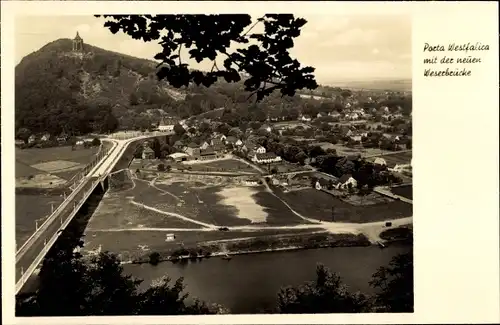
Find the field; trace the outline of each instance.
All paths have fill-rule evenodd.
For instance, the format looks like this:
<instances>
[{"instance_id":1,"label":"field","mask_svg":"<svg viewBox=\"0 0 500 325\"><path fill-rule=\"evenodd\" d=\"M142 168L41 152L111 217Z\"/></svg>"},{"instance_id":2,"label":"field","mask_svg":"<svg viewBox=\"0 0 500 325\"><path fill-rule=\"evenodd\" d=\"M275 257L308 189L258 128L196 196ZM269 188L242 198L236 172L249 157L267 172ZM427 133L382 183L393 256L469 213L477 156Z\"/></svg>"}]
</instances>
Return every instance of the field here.
<instances>
[{"instance_id":1,"label":"field","mask_svg":"<svg viewBox=\"0 0 500 325\"><path fill-rule=\"evenodd\" d=\"M291 212L286 205L266 190L265 186L243 186L235 178L192 175L183 175L165 174L160 177L152 178L148 181L134 178L131 186L124 190L109 190L92 216L86 230L86 251L98 248L117 252L142 253L147 249L155 250L177 248L180 242L184 244L192 244L215 240L255 237L291 233L310 233L321 229L300 218ZM165 242L167 233L173 233L177 236L175 242ZM305 228L287 229L286 226L303 224ZM230 231L219 231L218 227L229 227Z\"/></svg>"},{"instance_id":2,"label":"field","mask_svg":"<svg viewBox=\"0 0 500 325\"><path fill-rule=\"evenodd\" d=\"M305 189L303 190L286 193L277 192L294 210L306 217L327 221L331 221L361 223L408 217L412 216L412 205L407 203L395 200L391 202L380 203L371 205L353 205L343 201L342 200L324 192L313 189ZM332 216L332 207L333 209L333 219Z\"/></svg>"},{"instance_id":3,"label":"field","mask_svg":"<svg viewBox=\"0 0 500 325\"><path fill-rule=\"evenodd\" d=\"M72 151L70 146L58 147L40 149L38 148L22 149L16 148L16 186L21 187L51 187L63 184L70 179L89 163L90 163L99 149L96 146L88 149L80 149Z\"/></svg>"},{"instance_id":4,"label":"field","mask_svg":"<svg viewBox=\"0 0 500 325\"><path fill-rule=\"evenodd\" d=\"M258 172L256 169L238 160L232 159L225 159L221 160L204 163L200 163L187 164L185 165L189 167L191 171L218 172L229 172L248 173L257 174Z\"/></svg>"},{"instance_id":5,"label":"field","mask_svg":"<svg viewBox=\"0 0 500 325\"><path fill-rule=\"evenodd\" d=\"M15 214L16 226L16 241L19 247L36 229L35 221L38 220L39 226L51 212L51 205L55 210L63 200L63 197L54 194L48 189L53 189L59 186L64 186L67 182L70 179L90 162L94 159L96 153L99 148L81 149L72 151L70 146L39 149L39 148L22 149L16 148L16 168L15 172L16 180L16 188L20 190L16 195L16 210Z\"/></svg>"},{"instance_id":6,"label":"field","mask_svg":"<svg viewBox=\"0 0 500 325\"><path fill-rule=\"evenodd\" d=\"M227 232L219 231L177 231L173 230L169 232L161 231L129 231L111 232L87 230L85 233L85 250L90 251L96 250L100 248L103 251L111 251L116 253L120 253L125 260L143 255L144 253L157 252L184 247L195 246L201 243L212 241L223 240L229 241L253 237L263 237L279 235L300 234L312 233L318 231L323 231L319 228L317 229L279 230L239 231L231 231ZM176 235L175 241L166 241L166 235L171 233Z\"/></svg>"},{"instance_id":7,"label":"field","mask_svg":"<svg viewBox=\"0 0 500 325\"><path fill-rule=\"evenodd\" d=\"M387 162L388 167L392 168L397 164L409 164L411 163L412 155L412 151L406 151L404 152L403 152L391 154L380 156L382 158ZM372 158L375 159L375 157Z\"/></svg>"},{"instance_id":8,"label":"field","mask_svg":"<svg viewBox=\"0 0 500 325\"><path fill-rule=\"evenodd\" d=\"M391 151L382 150L377 148L364 148L360 149L356 148L349 148L345 146L334 144L327 142L317 142L310 145L316 145L320 146L323 150L331 149L335 149L338 155L344 156L361 154L363 156L369 156L380 155L388 153L391 153Z\"/></svg>"},{"instance_id":9,"label":"field","mask_svg":"<svg viewBox=\"0 0 500 325\"><path fill-rule=\"evenodd\" d=\"M157 228L206 228L224 226L230 227L253 226L262 227L308 223L294 214L278 199L266 190L265 186L243 186L240 179L219 176L215 177L195 175L165 174L149 180L133 179L133 185L126 190L117 191L113 190L108 191L101 204L90 221L89 229L106 229Z\"/></svg>"},{"instance_id":10,"label":"field","mask_svg":"<svg viewBox=\"0 0 500 325\"><path fill-rule=\"evenodd\" d=\"M63 201L63 197L57 196L31 195L21 195L17 194L15 198L16 202L15 212L16 218L16 242L18 246L22 245L27 238L34 232L36 226L35 222L37 219L40 225L51 212L51 204L53 204L54 209Z\"/></svg>"},{"instance_id":11,"label":"field","mask_svg":"<svg viewBox=\"0 0 500 325\"><path fill-rule=\"evenodd\" d=\"M413 200L413 186L411 185L406 185L404 186L392 187L391 190L391 192L397 195L408 199Z\"/></svg>"}]
</instances>

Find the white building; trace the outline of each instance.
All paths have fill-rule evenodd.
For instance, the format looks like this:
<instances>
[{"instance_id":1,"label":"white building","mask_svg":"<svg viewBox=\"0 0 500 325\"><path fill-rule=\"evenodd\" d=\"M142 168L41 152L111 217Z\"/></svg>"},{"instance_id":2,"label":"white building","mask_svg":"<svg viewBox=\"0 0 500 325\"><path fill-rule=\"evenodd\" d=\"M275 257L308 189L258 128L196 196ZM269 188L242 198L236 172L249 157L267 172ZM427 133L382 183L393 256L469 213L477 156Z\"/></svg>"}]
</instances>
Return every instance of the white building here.
<instances>
[{"instance_id":1,"label":"white building","mask_svg":"<svg viewBox=\"0 0 500 325\"><path fill-rule=\"evenodd\" d=\"M264 154L266 153L266 149L262 146L260 146L260 147L256 149L256 153L259 154Z\"/></svg>"},{"instance_id":2,"label":"white building","mask_svg":"<svg viewBox=\"0 0 500 325\"><path fill-rule=\"evenodd\" d=\"M254 154L251 160L256 163L261 164L267 164L280 162L282 160L281 157L273 153L258 153Z\"/></svg>"}]
</instances>

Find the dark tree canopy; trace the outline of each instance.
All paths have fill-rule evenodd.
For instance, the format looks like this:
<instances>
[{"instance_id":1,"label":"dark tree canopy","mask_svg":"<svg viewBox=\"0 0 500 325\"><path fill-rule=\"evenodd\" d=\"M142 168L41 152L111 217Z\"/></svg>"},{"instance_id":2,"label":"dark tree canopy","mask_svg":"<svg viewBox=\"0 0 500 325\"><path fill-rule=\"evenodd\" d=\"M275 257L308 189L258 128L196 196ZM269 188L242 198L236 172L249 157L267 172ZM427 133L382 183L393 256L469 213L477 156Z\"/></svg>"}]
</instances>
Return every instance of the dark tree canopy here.
<instances>
[{"instance_id":1,"label":"dark tree canopy","mask_svg":"<svg viewBox=\"0 0 500 325\"><path fill-rule=\"evenodd\" d=\"M193 83L197 85L212 86L219 78L223 78L228 82L239 82L242 74L250 75L244 82L245 90L255 95L258 101L278 90L284 95L293 96L299 88L314 89L318 87L313 75L314 67L302 67L298 61L290 56L289 51L294 45L294 38L300 36L301 28L308 22L302 18L297 18L290 14L267 14L253 22L250 15L242 14L219 14L217 15L103 15L108 20L103 24L113 33L121 31L135 39L139 39L145 42L156 41L162 46L162 51L154 57L161 62L157 74L160 80L165 79L173 86L179 88ZM214 62L210 72L189 69L189 65L181 60L181 48L189 49L189 57L199 62L207 59ZM257 24L264 24L264 33L251 32ZM225 59L221 68L216 63L216 59L221 54ZM238 50L230 51L231 45L238 45Z\"/></svg>"}]
</instances>

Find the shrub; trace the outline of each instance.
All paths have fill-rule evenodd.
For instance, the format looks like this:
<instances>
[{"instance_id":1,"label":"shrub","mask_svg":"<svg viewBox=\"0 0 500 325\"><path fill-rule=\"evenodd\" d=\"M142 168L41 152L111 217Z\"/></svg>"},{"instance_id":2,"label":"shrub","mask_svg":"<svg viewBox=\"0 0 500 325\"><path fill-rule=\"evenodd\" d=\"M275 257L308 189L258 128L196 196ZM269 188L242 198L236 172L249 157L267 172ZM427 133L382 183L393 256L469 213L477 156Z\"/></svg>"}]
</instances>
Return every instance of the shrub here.
<instances>
[{"instance_id":1,"label":"shrub","mask_svg":"<svg viewBox=\"0 0 500 325\"><path fill-rule=\"evenodd\" d=\"M91 143L92 146L99 146L101 144L101 140L97 138L94 138Z\"/></svg>"},{"instance_id":2,"label":"shrub","mask_svg":"<svg viewBox=\"0 0 500 325\"><path fill-rule=\"evenodd\" d=\"M157 171L164 172L165 170L165 165L162 163L160 163L157 168L159 170Z\"/></svg>"},{"instance_id":3,"label":"shrub","mask_svg":"<svg viewBox=\"0 0 500 325\"><path fill-rule=\"evenodd\" d=\"M158 252L154 252L149 255L149 264L157 266L160 261L160 254Z\"/></svg>"}]
</instances>

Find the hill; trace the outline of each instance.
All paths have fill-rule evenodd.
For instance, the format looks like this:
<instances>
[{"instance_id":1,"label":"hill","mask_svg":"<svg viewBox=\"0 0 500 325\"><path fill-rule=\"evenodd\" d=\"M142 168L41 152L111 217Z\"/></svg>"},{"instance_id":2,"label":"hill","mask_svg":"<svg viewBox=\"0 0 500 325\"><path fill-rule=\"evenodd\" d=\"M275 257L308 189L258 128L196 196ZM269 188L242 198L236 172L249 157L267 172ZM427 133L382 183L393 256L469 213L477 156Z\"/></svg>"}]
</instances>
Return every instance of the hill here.
<instances>
[{"instance_id":1,"label":"hill","mask_svg":"<svg viewBox=\"0 0 500 325\"><path fill-rule=\"evenodd\" d=\"M377 90L396 91L412 91L412 81L404 79L398 80L379 79L381 80L358 81L354 81L336 82L329 83L330 86L337 87L342 87L352 89Z\"/></svg>"},{"instance_id":2,"label":"hill","mask_svg":"<svg viewBox=\"0 0 500 325\"><path fill-rule=\"evenodd\" d=\"M15 68L16 112L16 128L24 127L34 132L48 131L57 134L64 130L71 133L85 132L89 128L99 128L99 121L111 112L123 119L127 117L127 111L138 114L146 112L149 107L159 108L183 98L183 94L168 87L166 83L157 81L155 75L155 62L109 51L86 44L83 53L72 53L72 41L68 39L60 39L46 45L37 51L25 57Z\"/></svg>"},{"instance_id":3,"label":"hill","mask_svg":"<svg viewBox=\"0 0 500 325\"><path fill-rule=\"evenodd\" d=\"M318 96L312 98L301 93L292 97L282 97L277 91L256 104L244 90L243 81L231 84L221 80L210 87L191 85L186 88L177 89L170 86L164 81L158 81L156 77L156 62L106 50L85 43L82 52L77 53L72 51L72 39L60 39L46 45L22 59L15 69L15 128L19 135L47 132L57 135L63 132L74 135L96 132L114 131L118 128L137 130L151 128L152 124L160 121L161 117L166 115L185 119L191 117L218 119L232 127L244 127L251 121L265 122L267 118L276 118L296 119L301 113L314 116L319 112L342 111L346 103L352 99L359 100L359 105L363 105L366 96L337 87L321 86L313 93ZM370 94L371 98L377 102L366 103L369 107L387 105L411 106L411 96L406 102L398 96L395 103L387 102L387 95Z\"/></svg>"}]
</instances>

